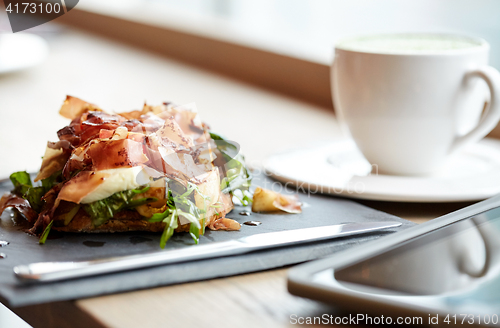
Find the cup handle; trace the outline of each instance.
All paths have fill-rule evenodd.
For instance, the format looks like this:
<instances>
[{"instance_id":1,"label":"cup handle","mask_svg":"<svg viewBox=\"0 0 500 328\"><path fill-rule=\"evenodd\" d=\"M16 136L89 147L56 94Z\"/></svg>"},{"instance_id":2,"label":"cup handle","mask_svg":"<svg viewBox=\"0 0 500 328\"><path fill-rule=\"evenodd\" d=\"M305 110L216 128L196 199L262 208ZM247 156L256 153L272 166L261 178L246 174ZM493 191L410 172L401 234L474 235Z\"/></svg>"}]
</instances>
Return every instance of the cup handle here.
<instances>
[{"instance_id":1,"label":"cup handle","mask_svg":"<svg viewBox=\"0 0 500 328\"><path fill-rule=\"evenodd\" d=\"M494 129L500 119L500 73L494 68L490 66L484 66L469 72L466 74L466 78L474 77L474 76L482 78L487 84L490 91L490 101L486 109L477 126L470 132L462 136L456 138L450 149L450 153L454 152L468 144L478 141L483 138Z\"/></svg>"},{"instance_id":2,"label":"cup handle","mask_svg":"<svg viewBox=\"0 0 500 328\"><path fill-rule=\"evenodd\" d=\"M465 273L472 277L476 278L480 278L486 275L491 267L492 257L492 251L493 245L490 234L492 234L486 231L481 225L481 224L489 221L486 219L482 219L479 217L475 217L471 219L471 220L481 237L484 244L485 252L485 262L483 266L479 271L475 271L470 268L471 259L469 258L461 257L459 267L461 272ZM466 253L466 254L470 256L470 253Z\"/></svg>"}]
</instances>

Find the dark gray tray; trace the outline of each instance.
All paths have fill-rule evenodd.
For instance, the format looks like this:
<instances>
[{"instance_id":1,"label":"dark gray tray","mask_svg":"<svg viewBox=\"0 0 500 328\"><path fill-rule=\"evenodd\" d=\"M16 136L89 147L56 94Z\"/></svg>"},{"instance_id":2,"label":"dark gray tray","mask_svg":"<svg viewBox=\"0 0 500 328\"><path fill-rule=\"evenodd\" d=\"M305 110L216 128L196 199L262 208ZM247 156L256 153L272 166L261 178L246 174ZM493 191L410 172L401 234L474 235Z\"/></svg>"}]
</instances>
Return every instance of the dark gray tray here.
<instances>
[{"instance_id":1,"label":"dark gray tray","mask_svg":"<svg viewBox=\"0 0 500 328\"><path fill-rule=\"evenodd\" d=\"M82 260L159 251L160 234L145 233L85 234L63 234L56 239L48 239L45 245L38 245L38 239L23 232L22 227L14 224L10 210L5 211L0 220L0 240L9 241L9 245L0 248L0 253L4 253L7 257L0 260L0 302L16 307L41 303L82 298L100 295L228 276L271 269L325 257L333 253L367 241L375 239L386 234L413 226L413 223L388 214L368 208L352 201L329 196L299 194L300 200L308 204L301 214L255 214L244 216L238 213L245 209L239 206L227 216L241 223L251 220L263 222L258 226L243 225L240 231L208 231L200 239L200 244L229 240L259 233L328 225L349 222L378 221L395 221L404 223L401 227L383 232L343 238L330 241L262 251L244 255L220 258L144 269L39 285L22 285L17 282L12 270L15 265L44 261ZM191 238L187 233L175 234L168 243L165 251L194 246ZM10 181L3 179L0 183L0 195L12 188ZM255 185L271 184L262 175L255 179ZM275 188L279 184L273 181Z\"/></svg>"}]
</instances>

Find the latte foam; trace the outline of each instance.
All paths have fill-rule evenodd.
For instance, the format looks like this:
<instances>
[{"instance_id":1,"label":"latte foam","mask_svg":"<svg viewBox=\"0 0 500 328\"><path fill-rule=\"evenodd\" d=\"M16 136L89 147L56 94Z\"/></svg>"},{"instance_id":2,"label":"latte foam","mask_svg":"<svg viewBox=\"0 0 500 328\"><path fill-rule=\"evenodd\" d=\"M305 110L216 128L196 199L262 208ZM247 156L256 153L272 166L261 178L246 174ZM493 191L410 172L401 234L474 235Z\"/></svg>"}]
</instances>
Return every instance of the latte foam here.
<instances>
[{"instance_id":1,"label":"latte foam","mask_svg":"<svg viewBox=\"0 0 500 328\"><path fill-rule=\"evenodd\" d=\"M385 35L367 36L344 40L338 43L336 47L340 49L355 51L375 53L401 54L422 53L446 53L454 51L487 46L484 41L465 37L431 34L395 34L393 35Z\"/></svg>"}]
</instances>

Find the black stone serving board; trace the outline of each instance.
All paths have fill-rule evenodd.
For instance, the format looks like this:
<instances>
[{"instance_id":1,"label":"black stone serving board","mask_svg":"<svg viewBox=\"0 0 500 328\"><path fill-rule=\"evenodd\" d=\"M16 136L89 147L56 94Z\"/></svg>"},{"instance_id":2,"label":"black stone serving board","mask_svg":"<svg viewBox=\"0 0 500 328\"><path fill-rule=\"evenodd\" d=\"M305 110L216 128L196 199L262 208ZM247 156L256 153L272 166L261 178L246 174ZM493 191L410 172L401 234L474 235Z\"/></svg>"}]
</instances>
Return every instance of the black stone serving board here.
<instances>
[{"instance_id":1,"label":"black stone serving board","mask_svg":"<svg viewBox=\"0 0 500 328\"><path fill-rule=\"evenodd\" d=\"M277 248L243 255L211 259L156 267L59 282L31 285L19 284L13 273L13 266L44 261L63 261L84 260L159 251L160 234L148 233L63 234L53 239L48 239L45 245L38 245L38 239L23 232L22 226L16 225L11 210L6 210L0 219L0 241L8 241L8 245L0 248L0 253L6 254L5 258L0 258L0 302L13 307L65 300L76 299L166 285L224 277L276 268L324 257L333 253L396 231L412 227L414 223L364 206L349 200L323 195L309 195L300 193L300 200L306 204L301 214L264 214L252 213L251 217L238 214L244 210L251 210L240 207L235 208L228 216L241 223L251 220L263 222L258 226L250 226L242 224L241 231L207 231L200 239L200 245L239 238L253 234L351 222L382 221L396 221L404 224L400 227L382 232L342 238L296 246ZM164 251L174 251L179 248L195 247L188 233L180 233L173 236ZM261 175L254 178L254 185L259 185L274 189L282 187L279 183L270 180ZM12 188L9 179L0 181L0 195Z\"/></svg>"}]
</instances>

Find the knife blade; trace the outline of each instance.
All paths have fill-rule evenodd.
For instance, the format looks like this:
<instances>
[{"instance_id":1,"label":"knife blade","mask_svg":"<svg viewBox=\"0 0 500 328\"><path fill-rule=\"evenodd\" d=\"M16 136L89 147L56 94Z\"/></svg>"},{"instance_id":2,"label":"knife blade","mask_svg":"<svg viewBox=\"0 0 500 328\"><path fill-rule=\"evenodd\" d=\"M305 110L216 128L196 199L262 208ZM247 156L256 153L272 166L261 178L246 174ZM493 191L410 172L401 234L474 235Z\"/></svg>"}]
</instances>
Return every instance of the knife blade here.
<instances>
[{"instance_id":1,"label":"knife blade","mask_svg":"<svg viewBox=\"0 0 500 328\"><path fill-rule=\"evenodd\" d=\"M13 270L16 277L23 282L50 282L117 272L161 265L227 256L238 255L265 249L318 241L366 233L401 226L400 222L387 221L375 222L349 223L318 227L257 234L230 241L220 242L174 250L149 253L145 254L131 255L84 261L52 262L41 262L15 266Z\"/></svg>"}]
</instances>

